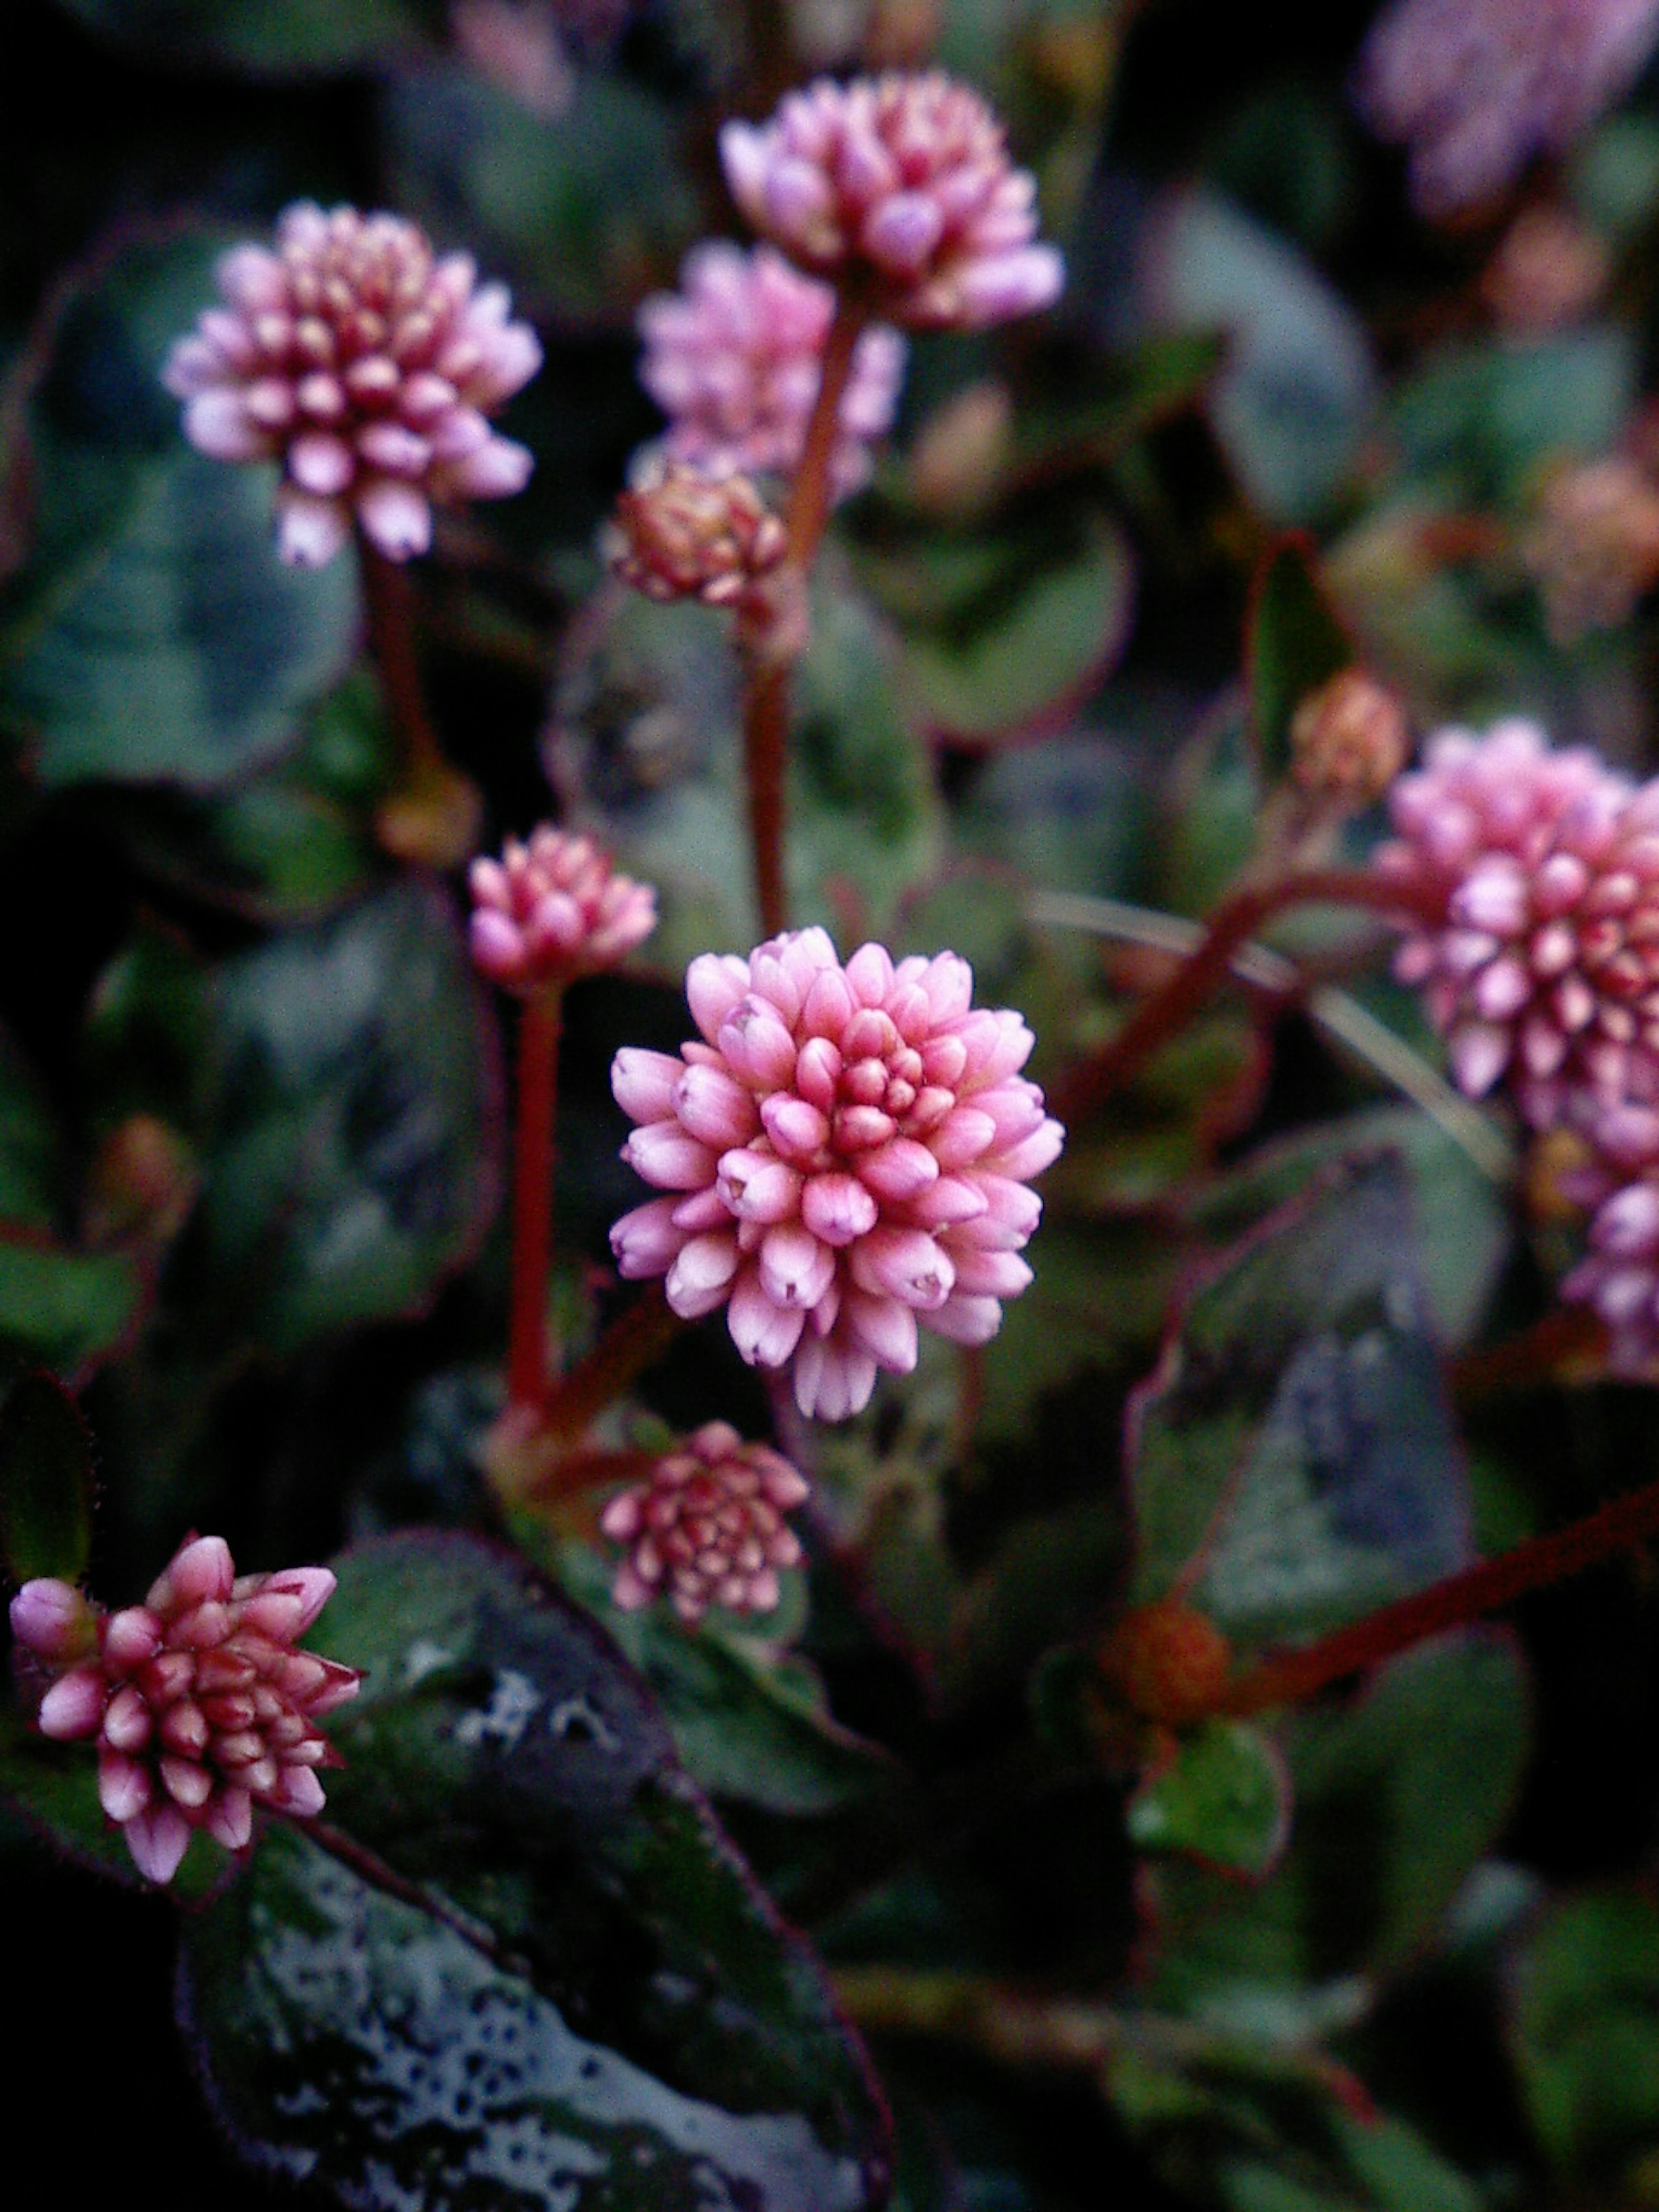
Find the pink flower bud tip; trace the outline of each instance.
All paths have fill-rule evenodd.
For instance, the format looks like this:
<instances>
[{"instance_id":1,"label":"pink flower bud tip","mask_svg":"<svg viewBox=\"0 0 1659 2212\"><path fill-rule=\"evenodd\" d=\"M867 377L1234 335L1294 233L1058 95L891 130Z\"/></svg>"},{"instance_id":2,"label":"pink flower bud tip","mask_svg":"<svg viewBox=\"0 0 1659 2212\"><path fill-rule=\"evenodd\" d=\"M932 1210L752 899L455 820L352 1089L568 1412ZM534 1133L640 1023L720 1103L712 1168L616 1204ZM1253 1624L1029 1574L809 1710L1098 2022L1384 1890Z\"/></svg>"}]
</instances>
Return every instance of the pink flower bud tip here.
<instances>
[{"instance_id":1,"label":"pink flower bud tip","mask_svg":"<svg viewBox=\"0 0 1659 2212\"><path fill-rule=\"evenodd\" d=\"M713 1604L742 1613L774 1610L780 1599L779 1571L799 1565L802 1550L783 1516L809 1494L806 1481L787 1459L766 1446L745 1443L728 1424L714 1422L703 1425L654 1464L647 1480L612 1498L599 1518L603 1532L627 1547L613 1587L614 1601L627 1610L641 1609L663 1594L687 1625L695 1625Z\"/></svg>"},{"instance_id":2,"label":"pink flower bud tip","mask_svg":"<svg viewBox=\"0 0 1659 2212\"><path fill-rule=\"evenodd\" d=\"M656 922L654 889L613 872L610 857L592 839L542 824L526 842L509 838L500 860L475 860L469 878L473 903L470 939L475 964L496 983L526 994L561 986L577 977L616 965L649 936Z\"/></svg>"},{"instance_id":3,"label":"pink flower bud tip","mask_svg":"<svg viewBox=\"0 0 1659 2212\"><path fill-rule=\"evenodd\" d=\"M821 358L836 310L832 287L798 270L769 246L746 252L726 241L711 241L695 248L684 266L680 292L652 294L640 307L639 325L645 349L640 379L670 420L662 447L667 457L713 477L793 472L800 460L808 422L819 389ZM830 471L838 498L857 489L870 475L869 447L890 429L905 364L905 342L896 331L877 325L860 335L839 415L840 434Z\"/></svg>"},{"instance_id":4,"label":"pink flower bud tip","mask_svg":"<svg viewBox=\"0 0 1659 2212\"><path fill-rule=\"evenodd\" d=\"M196 1828L205 1828L232 1850L251 1839L252 1802L304 1818L324 1802L315 1768L335 1759L316 1722L356 1692L361 1677L353 1670L293 1650L335 1587L327 1569L301 1568L238 1577L222 1539L191 1537L181 1547L140 1606L106 1616L64 1583L33 1582L12 1602L12 1626L20 1643L55 1675L40 1702L37 1725L55 1740L98 1739L100 1799L106 1815L122 1827L135 1863L149 1881L170 1881Z\"/></svg>"},{"instance_id":5,"label":"pink flower bud tip","mask_svg":"<svg viewBox=\"0 0 1659 2212\"><path fill-rule=\"evenodd\" d=\"M842 84L825 77L787 95L765 124L728 123L721 134L721 153L730 190L748 220L801 267L824 276L855 275L870 287L880 313L908 327L977 328L1050 306L1063 288L1063 263L1054 248L1036 242L1036 185L1007 155L1002 128L979 94L941 73L892 73Z\"/></svg>"},{"instance_id":6,"label":"pink flower bud tip","mask_svg":"<svg viewBox=\"0 0 1659 2212\"><path fill-rule=\"evenodd\" d=\"M664 1276L669 1305L689 1319L726 1307L731 1336L750 1364L792 1367L797 1401L808 1416L842 1419L868 1402L878 1370L906 1373L916 1364L918 1323L964 1345L984 1343L1000 1327L1002 1300L1024 1289L1030 1273L1017 1255L1035 1227L1041 1205L1025 1186L1058 1156L1064 1138L1036 1085L1018 1077L1034 1039L1017 1014L972 1009L972 970L953 954L894 962L879 945L867 944L842 965L824 931L813 928L771 939L744 961L704 955L688 971L688 996L700 1034L678 1057L623 1052L613 1066L613 1091L636 1126L623 1157L665 1195L629 1213L612 1229L612 1248L624 1277Z\"/></svg>"},{"instance_id":7,"label":"pink flower bud tip","mask_svg":"<svg viewBox=\"0 0 1659 2212\"><path fill-rule=\"evenodd\" d=\"M439 259L418 228L394 216L298 203L280 217L274 251L248 244L222 258L216 278L224 305L207 311L171 351L163 380L185 403L185 433L200 450L222 460L276 460L283 471L277 499L279 552L292 564L319 567L335 557L356 525L386 557L403 562L428 548L433 506L507 495L523 488L533 464L527 450L492 433L487 418L536 373L542 351L529 325L510 320L507 291L497 284L477 288L473 264L465 254Z\"/></svg>"}]
</instances>

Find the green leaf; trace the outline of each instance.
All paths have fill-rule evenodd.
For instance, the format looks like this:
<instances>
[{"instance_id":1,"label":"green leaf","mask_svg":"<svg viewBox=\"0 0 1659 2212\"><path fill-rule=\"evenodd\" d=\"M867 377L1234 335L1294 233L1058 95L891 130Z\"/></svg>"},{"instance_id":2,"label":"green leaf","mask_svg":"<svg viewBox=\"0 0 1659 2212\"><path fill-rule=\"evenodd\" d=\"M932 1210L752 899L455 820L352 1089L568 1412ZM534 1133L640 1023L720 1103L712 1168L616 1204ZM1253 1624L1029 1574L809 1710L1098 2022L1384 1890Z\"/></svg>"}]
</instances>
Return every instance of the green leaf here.
<instances>
[{"instance_id":1,"label":"green leaf","mask_svg":"<svg viewBox=\"0 0 1659 2212\"><path fill-rule=\"evenodd\" d=\"M78 1583L84 1574L90 1552L92 1523L92 1464L90 1437L74 1401L53 1376L38 1370L18 1378L0 1406L0 1565L8 1577L19 1583L40 1577Z\"/></svg>"},{"instance_id":2,"label":"green leaf","mask_svg":"<svg viewBox=\"0 0 1659 2212\"><path fill-rule=\"evenodd\" d=\"M1288 1848L1264 1882L1245 1892L1226 1875L1175 1862L1155 1869L1158 2000L1254 2036L1280 2040L1348 2018L1364 1999L1364 1978L1401 1968L1436 1932L1467 1877L1508 1820L1528 1753L1528 1704L1522 1665L1507 1638L1483 1633L1422 1646L1381 1668L1352 1704L1288 1716L1275 1731L1288 1765L1297 1813Z\"/></svg>"},{"instance_id":3,"label":"green leaf","mask_svg":"<svg viewBox=\"0 0 1659 2212\"><path fill-rule=\"evenodd\" d=\"M718 2197L768 2212L854 2212L881 2197L889 2158L884 2119L861 2053L836 2014L822 1969L781 1925L675 1759L664 1722L600 1631L503 1553L467 1539L406 1535L347 1553L328 1617L330 1652L369 1670L362 1696L333 1729L348 1765L331 1783L328 1818L356 1857L345 1866L293 1830L268 1836L248 1876L185 1930L184 2005L218 2110L253 2156L358 2205L418 2202L434 2212L522 2212L526 2204L650 2209Z\"/></svg>"},{"instance_id":4,"label":"green leaf","mask_svg":"<svg viewBox=\"0 0 1659 2212\"><path fill-rule=\"evenodd\" d=\"M653 272L668 276L673 258L699 228L698 205L678 162L677 118L666 102L638 86L601 70L584 70L575 76L570 104L551 126L520 101L462 67L438 63L388 79L383 97L394 198L441 237L461 236L486 261L530 283L559 317L603 321L630 308Z\"/></svg>"},{"instance_id":5,"label":"green leaf","mask_svg":"<svg viewBox=\"0 0 1659 2212\"><path fill-rule=\"evenodd\" d=\"M1138 1538L1133 1601L1150 1603L1182 1586L1231 1638L1246 1646L1315 1636L1457 1567L1469 1551L1465 1474L1444 1389L1413 1232L1409 1185L1395 1157L1348 1164L1265 1224L1192 1297L1160 1369L1139 1399L1131 1425L1131 1484Z\"/></svg>"},{"instance_id":6,"label":"green leaf","mask_svg":"<svg viewBox=\"0 0 1659 2212\"><path fill-rule=\"evenodd\" d=\"M356 649L359 607L352 565L343 559L317 573L287 568L276 556L272 517L275 472L264 465L225 465L187 446L159 375L167 345L212 298L208 249L194 240L127 252L68 310L32 421L40 513L39 546L0 648L0 722L21 739L46 783L167 781L199 793L220 790L294 746L304 708L339 676Z\"/></svg>"},{"instance_id":7,"label":"green leaf","mask_svg":"<svg viewBox=\"0 0 1659 2212\"><path fill-rule=\"evenodd\" d=\"M1593 457L1613 447L1622 434L1640 388L1638 353L1632 333L1608 325L1533 342L1451 348L1433 357L1397 392L1391 424L1405 470L1421 489L1431 486L1461 500L1522 501L1541 463L1554 458Z\"/></svg>"},{"instance_id":8,"label":"green leaf","mask_svg":"<svg viewBox=\"0 0 1659 2212\"><path fill-rule=\"evenodd\" d=\"M1659 2152L1659 1905L1645 1893L1608 1889L1568 1897L1555 1905L1521 1942L1507 1978L1510 2042L1531 2124L1549 2159L1571 2172L1606 2172L1638 2156Z\"/></svg>"},{"instance_id":9,"label":"green leaf","mask_svg":"<svg viewBox=\"0 0 1659 2212\"><path fill-rule=\"evenodd\" d=\"M1289 526L1314 521L1328 510L1353 467L1377 406L1377 380L1364 330L1347 306L1297 250L1218 196L1192 191L1170 197L1151 226L1139 272L1143 304L1154 325L1169 330L1225 333L1230 342L1226 366L1212 387L1208 409L1212 426L1249 497L1270 519Z\"/></svg>"},{"instance_id":10,"label":"green leaf","mask_svg":"<svg viewBox=\"0 0 1659 2212\"><path fill-rule=\"evenodd\" d=\"M212 1249L275 1348L289 1352L320 1332L419 1310L445 1275L470 1257L495 1198L496 1074L481 1000L454 918L436 894L409 883L386 890L328 923L295 931L223 966L216 978L217 1046L223 1057L222 1098L207 1152L204 1212Z\"/></svg>"},{"instance_id":11,"label":"green leaf","mask_svg":"<svg viewBox=\"0 0 1659 2212\"><path fill-rule=\"evenodd\" d=\"M1280 544L1267 558L1257 577L1247 644L1253 721L1263 771L1272 780L1282 777L1290 765L1290 728L1300 701L1353 661L1355 653L1318 578L1309 544L1291 538Z\"/></svg>"},{"instance_id":12,"label":"green leaf","mask_svg":"<svg viewBox=\"0 0 1659 2212\"><path fill-rule=\"evenodd\" d=\"M94 28L141 52L185 60L196 66L210 62L265 76L304 75L360 67L413 42L421 22L421 11L404 0L59 0L59 3Z\"/></svg>"},{"instance_id":13,"label":"green leaf","mask_svg":"<svg viewBox=\"0 0 1659 2212\"><path fill-rule=\"evenodd\" d=\"M1280 1753L1259 1729L1237 1722L1214 1719L1182 1741L1170 1765L1146 1778L1130 1801L1126 1816L1131 1840L1143 1851L1184 1853L1221 1869L1255 1878L1266 1874L1281 1853L1291 1830L1290 1780Z\"/></svg>"},{"instance_id":14,"label":"green leaf","mask_svg":"<svg viewBox=\"0 0 1659 2212\"><path fill-rule=\"evenodd\" d=\"M965 745L994 744L1056 720L1107 675L1127 642L1133 610L1133 568L1127 541L1115 530L1097 520L1085 550L1068 560L1036 566L1023 559L1013 576L1005 568L995 599L954 633L913 635L906 640L905 672L923 721L939 736Z\"/></svg>"},{"instance_id":15,"label":"green leaf","mask_svg":"<svg viewBox=\"0 0 1659 2212\"><path fill-rule=\"evenodd\" d=\"M143 1304L144 1288L136 1266L122 1254L79 1252L37 1233L0 1226L0 1341L9 1341L61 1374L72 1376L118 1350L130 1336Z\"/></svg>"},{"instance_id":16,"label":"green leaf","mask_svg":"<svg viewBox=\"0 0 1659 2212\"><path fill-rule=\"evenodd\" d=\"M749 1638L709 1618L695 1632L684 1628L661 1607L627 1613L610 1602L611 1566L591 1548L572 1543L562 1547L556 1567L561 1584L598 1619L648 1685L673 1735L677 1752L698 1784L713 1796L798 1818L824 1814L891 1784L896 1770L885 1753L833 1722L820 1688L805 1663L769 1662Z\"/></svg>"},{"instance_id":17,"label":"green leaf","mask_svg":"<svg viewBox=\"0 0 1659 2212\"><path fill-rule=\"evenodd\" d=\"M1188 1218L1211 1238L1233 1239L1334 1166L1393 1152L1410 1178L1412 1206L1423 1280L1439 1340L1448 1349L1459 1349L1472 1339L1484 1318L1514 1242L1514 1225L1506 1194L1444 1129L1413 1106L1379 1105L1285 1136L1246 1156L1194 1196Z\"/></svg>"},{"instance_id":18,"label":"green leaf","mask_svg":"<svg viewBox=\"0 0 1659 2212\"><path fill-rule=\"evenodd\" d=\"M62 1167L58 1140L47 1100L34 1075L9 1039L0 1032L0 1221L12 1227L49 1231L55 1224L61 1198Z\"/></svg>"}]
</instances>

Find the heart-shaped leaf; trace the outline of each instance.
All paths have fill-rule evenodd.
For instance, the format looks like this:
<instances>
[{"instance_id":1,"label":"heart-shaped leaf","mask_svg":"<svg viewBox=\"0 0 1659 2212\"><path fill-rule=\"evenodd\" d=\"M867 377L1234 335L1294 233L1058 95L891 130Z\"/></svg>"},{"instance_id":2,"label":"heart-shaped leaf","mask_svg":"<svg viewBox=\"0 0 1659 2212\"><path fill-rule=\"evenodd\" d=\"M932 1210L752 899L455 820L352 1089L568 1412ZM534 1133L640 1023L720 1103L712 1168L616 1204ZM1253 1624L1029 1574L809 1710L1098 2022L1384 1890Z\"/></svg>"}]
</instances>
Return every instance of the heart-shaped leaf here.
<instances>
[{"instance_id":1,"label":"heart-shaped leaf","mask_svg":"<svg viewBox=\"0 0 1659 2212\"><path fill-rule=\"evenodd\" d=\"M1126 1817L1131 1839L1143 1850L1182 1853L1223 1870L1259 1878L1280 1855L1291 1829L1290 1778L1281 1753L1261 1730L1248 1724L1218 1719L1206 1723L1180 1746L1171 1763L1144 1781L1129 1802Z\"/></svg>"},{"instance_id":2,"label":"heart-shaped leaf","mask_svg":"<svg viewBox=\"0 0 1659 2212\"><path fill-rule=\"evenodd\" d=\"M405 1534L346 1554L329 1614L329 1651L370 1671L361 1698L333 1729L348 1765L330 1784L333 1857L294 1831L266 1838L248 1876L185 1930L184 2006L217 2108L253 2155L354 2205L392 2208L417 2198L427 2212L524 2212L527 2206L653 2208L717 2199L775 2212L857 2212L884 2195L889 2155L884 2118L860 2049L836 2015L822 1970L779 1923L683 1771L650 1698L593 1623L537 1585L521 1564L471 1540Z\"/></svg>"}]
</instances>

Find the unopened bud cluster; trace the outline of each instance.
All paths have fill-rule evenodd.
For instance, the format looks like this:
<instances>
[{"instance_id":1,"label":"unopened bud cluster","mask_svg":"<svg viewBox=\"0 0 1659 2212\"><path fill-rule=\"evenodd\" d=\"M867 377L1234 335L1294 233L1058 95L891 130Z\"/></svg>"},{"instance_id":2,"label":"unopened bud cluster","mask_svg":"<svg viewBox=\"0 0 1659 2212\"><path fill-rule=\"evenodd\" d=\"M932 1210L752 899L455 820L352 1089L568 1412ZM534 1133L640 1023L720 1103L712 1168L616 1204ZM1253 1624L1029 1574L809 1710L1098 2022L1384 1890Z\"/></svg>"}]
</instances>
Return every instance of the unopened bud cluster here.
<instances>
[{"instance_id":1,"label":"unopened bud cluster","mask_svg":"<svg viewBox=\"0 0 1659 2212\"><path fill-rule=\"evenodd\" d=\"M525 994L557 988L578 977L616 965L649 935L656 921L655 890L614 871L610 857L592 839L542 823L524 842L509 837L499 860L475 860L468 878L473 904L470 931L471 954L478 969L500 986Z\"/></svg>"},{"instance_id":2,"label":"unopened bud cluster","mask_svg":"<svg viewBox=\"0 0 1659 2212\"><path fill-rule=\"evenodd\" d=\"M1634 459L1619 453L1600 460L1559 468L1547 477L1534 519L1521 544L1521 559L1539 586L1548 633L1555 644L1570 645L1589 633L1618 627L1630 619L1639 600L1659 581L1659 486Z\"/></svg>"},{"instance_id":3,"label":"unopened bud cluster","mask_svg":"<svg viewBox=\"0 0 1659 2212\"><path fill-rule=\"evenodd\" d=\"M255 1803L290 1816L313 1816L325 1803L318 1768L338 1762L317 1722L357 1692L357 1672L295 1648L336 1587L329 1570L308 1567L238 1577L222 1539L189 1539L138 1605L106 1615L70 1584L48 1577L27 1583L10 1606L16 1644L50 1680L39 1705L38 1727L49 1739L97 1742L99 1798L107 1818L119 1825L138 1871L158 1884L171 1881L198 1827L233 1850L249 1844Z\"/></svg>"},{"instance_id":4,"label":"unopened bud cluster","mask_svg":"<svg viewBox=\"0 0 1659 2212\"><path fill-rule=\"evenodd\" d=\"M610 556L614 573L648 598L665 602L692 597L720 608L739 606L759 580L780 567L787 549L784 528L746 476L709 477L696 467L658 459L647 465L636 484L617 500Z\"/></svg>"},{"instance_id":5,"label":"unopened bud cluster","mask_svg":"<svg viewBox=\"0 0 1659 2212\"><path fill-rule=\"evenodd\" d=\"M635 1611L665 1595L682 1620L693 1626L714 1604L739 1613L773 1611L780 1601L779 1571L799 1565L802 1549L784 1516L808 1496L808 1484L789 1461L767 1446L743 1442L735 1428L719 1421L705 1424L653 1464L647 1480L611 1498L599 1518L603 1533L628 1548L612 1590L617 1604Z\"/></svg>"},{"instance_id":6,"label":"unopened bud cluster","mask_svg":"<svg viewBox=\"0 0 1659 2212\"><path fill-rule=\"evenodd\" d=\"M1398 697L1361 667L1345 669L1302 699L1292 719L1290 734L1292 778L1306 798L1338 811L1358 811L1382 799L1404 765L1409 750L1406 720Z\"/></svg>"}]
</instances>

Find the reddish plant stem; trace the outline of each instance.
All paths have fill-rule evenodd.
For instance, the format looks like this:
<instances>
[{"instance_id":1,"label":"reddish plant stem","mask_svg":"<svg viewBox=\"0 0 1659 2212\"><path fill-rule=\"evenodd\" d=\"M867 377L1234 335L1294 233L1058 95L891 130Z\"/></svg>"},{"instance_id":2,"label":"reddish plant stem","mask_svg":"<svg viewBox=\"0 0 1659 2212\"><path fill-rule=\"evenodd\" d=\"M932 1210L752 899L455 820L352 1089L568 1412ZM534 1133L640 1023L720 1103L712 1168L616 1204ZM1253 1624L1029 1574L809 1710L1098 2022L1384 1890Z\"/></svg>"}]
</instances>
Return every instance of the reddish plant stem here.
<instances>
[{"instance_id":1,"label":"reddish plant stem","mask_svg":"<svg viewBox=\"0 0 1659 2212\"><path fill-rule=\"evenodd\" d=\"M552 1188L558 1048L562 1023L562 991L556 988L526 998L520 1023L513 1203L513 1237L507 1382L509 1407L539 1411L547 1399L551 1361L547 1309L551 1245Z\"/></svg>"},{"instance_id":2,"label":"reddish plant stem","mask_svg":"<svg viewBox=\"0 0 1659 2212\"><path fill-rule=\"evenodd\" d=\"M1215 1711L1242 1717L1304 1699L1339 1680L1362 1671L1430 1637L1462 1626L1659 1533L1659 1480L1556 1531L1534 1539L1382 1608L1299 1651L1264 1659L1234 1679L1217 1701Z\"/></svg>"},{"instance_id":3,"label":"reddish plant stem","mask_svg":"<svg viewBox=\"0 0 1659 2212\"><path fill-rule=\"evenodd\" d=\"M595 1419L667 1346L684 1323L668 1305L660 1285L654 1284L613 1323L586 1357L555 1386L546 1400L541 1434L547 1440L580 1439Z\"/></svg>"},{"instance_id":4,"label":"reddish plant stem","mask_svg":"<svg viewBox=\"0 0 1659 2212\"><path fill-rule=\"evenodd\" d=\"M1368 871L1334 868L1303 871L1238 890L1213 911L1203 940L1181 962L1164 984L1145 999L1118 1031L1059 1086L1053 1104L1060 1120L1070 1123L1088 1116L1200 1010L1224 979L1244 945L1270 921L1294 907L1316 903L1341 905L1395 916L1411 908L1410 888Z\"/></svg>"},{"instance_id":5,"label":"reddish plant stem","mask_svg":"<svg viewBox=\"0 0 1659 2212\"><path fill-rule=\"evenodd\" d=\"M403 748L404 783L413 785L449 769L427 709L416 650L413 591L404 568L389 559L360 530L356 542L372 654L380 673L392 720Z\"/></svg>"},{"instance_id":6,"label":"reddish plant stem","mask_svg":"<svg viewBox=\"0 0 1659 2212\"><path fill-rule=\"evenodd\" d=\"M1461 1407L1504 1391L1548 1382L1579 1364L1599 1370L1607 1355L1607 1334L1605 1324L1593 1310L1585 1306L1559 1305L1512 1336L1489 1349L1466 1354L1451 1364L1449 1373L1453 1395Z\"/></svg>"},{"instance_id":7,"label":"reddish plant stem","mask_svg":"<svg viewBox=\"0 0 1659 2212\"><path fill-rule=\"evenodd\" d=\"M786 823L786 764L790 696L790 662L782 652L769 655L763 648L750 655L743 704L745 780L757 907L764 935L775 936L788 926L784 860ZM840 409L868 311L860 304L842 298L825 343L818 389L785 515L787 569L799 580L801 593L829 518L833 494L833 463L840 428Z\"/></svg>"}]
</instances>

